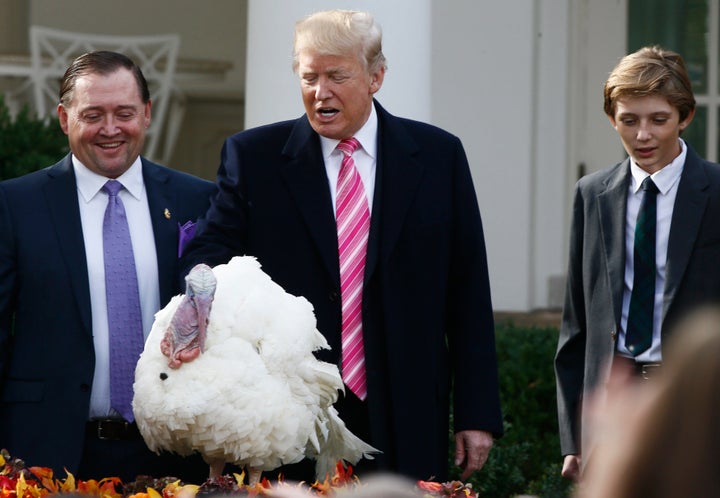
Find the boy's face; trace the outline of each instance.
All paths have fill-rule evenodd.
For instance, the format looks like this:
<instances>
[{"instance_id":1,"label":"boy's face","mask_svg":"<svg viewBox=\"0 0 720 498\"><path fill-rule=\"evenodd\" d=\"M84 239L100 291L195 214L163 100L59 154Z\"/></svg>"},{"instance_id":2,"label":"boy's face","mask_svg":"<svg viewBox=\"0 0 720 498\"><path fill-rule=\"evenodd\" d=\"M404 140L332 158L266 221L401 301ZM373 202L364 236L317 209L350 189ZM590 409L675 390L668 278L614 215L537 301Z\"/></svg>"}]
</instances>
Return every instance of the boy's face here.
<instances>
[{"instance_id":1,"label":"boy's face","mask_svg":"<svg viewBox=\"0 0 720 498\"><path fill-rule=\"evenodd\" d=\"M644 170L651 174L670 164L679 154L681 150L679 140L680 132L687 127L692 120L694 111L689 114L684 120L680 121L678 109L670 104L663 95L650 95L637 97L622 97L617 100L614 116L610 116L610 121L619 134L624 147L628 155Z\"/></svg>"}]
</instances>

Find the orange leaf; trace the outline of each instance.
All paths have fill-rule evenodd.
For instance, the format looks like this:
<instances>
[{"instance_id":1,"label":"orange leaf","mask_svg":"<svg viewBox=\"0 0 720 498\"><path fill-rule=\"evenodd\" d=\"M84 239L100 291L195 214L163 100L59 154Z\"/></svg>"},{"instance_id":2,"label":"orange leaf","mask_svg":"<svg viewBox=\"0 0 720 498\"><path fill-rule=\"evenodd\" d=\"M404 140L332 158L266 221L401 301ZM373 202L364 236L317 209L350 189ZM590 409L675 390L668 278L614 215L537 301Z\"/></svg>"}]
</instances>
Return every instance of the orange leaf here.
<instances>
[{"instance_id":1,"label":"orange leaf","mask_svg":"<svg viewBox=\"0 0 720 498\"><path fill-rule=\"evenodd\" d=\"M422 480L417 482L417 485L421 490L433 492L441 491L443 489L443 485L441 483L428 481L422 481Z\"/></svg>"}]
</instances>

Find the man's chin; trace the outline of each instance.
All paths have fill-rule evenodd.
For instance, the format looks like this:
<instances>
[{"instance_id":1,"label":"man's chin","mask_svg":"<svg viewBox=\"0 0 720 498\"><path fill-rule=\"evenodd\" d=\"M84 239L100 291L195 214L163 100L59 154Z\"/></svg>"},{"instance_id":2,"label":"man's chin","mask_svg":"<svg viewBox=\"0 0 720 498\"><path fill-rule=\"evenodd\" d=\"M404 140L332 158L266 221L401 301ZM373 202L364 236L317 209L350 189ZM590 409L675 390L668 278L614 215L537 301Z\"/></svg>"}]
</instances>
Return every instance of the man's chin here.
<instances>
[{"instance_id":1,"label":"man's chin","mask_svg":"<svg viewBox=\"0 0 720 498\"><path fill-rule=\"evenodd\" d=\"M128 170L132 163L128 157L124 156L125 157L109 160L105 159L96 161L94 171L108 178L116 178L120 176Z\"/></svg>"},{"instance_id":2,"label":"man's chin","mask_svg":"<svg viewBox=\"0 0 720 498\"><path fill-rule=\"evenodd\" d=\"M319 135L330 139L341 140L348 137L344 128L335 123L320 122L312 119L310 123L312 127Z\"/></svg>"}]
</instances>

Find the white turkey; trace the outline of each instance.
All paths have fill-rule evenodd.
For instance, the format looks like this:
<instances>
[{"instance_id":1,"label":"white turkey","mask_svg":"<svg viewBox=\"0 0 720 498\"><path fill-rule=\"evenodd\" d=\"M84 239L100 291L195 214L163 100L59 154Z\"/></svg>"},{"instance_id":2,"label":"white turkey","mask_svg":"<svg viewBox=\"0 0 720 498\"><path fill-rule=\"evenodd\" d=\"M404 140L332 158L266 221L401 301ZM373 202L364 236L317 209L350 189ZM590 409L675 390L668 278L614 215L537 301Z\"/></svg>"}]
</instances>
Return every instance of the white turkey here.
<instances>
[{"instance_id":1,"label":"white turkey","mask_svg":"<svg viewBox=\"0 0 720 498\"><path fill-rule=\"evenodd\" d=\"M210 477L219 476L227 462L247 468L251 485L257 483L261 473L308 457L316 460L316 477L322 481L340 459L353 464L378 452L349 431L333 406L343 385L337 366L316 360L313 351L329 346L317 329L312 305L304 298L288 294L265 274L254 257L234 257L228 264L215 266L196 265L186 277L186 293L175 297L158 313L135 372L133 409L139 429L149 448L155 452L170 451L183 455L199 452L210 467Z\"/></svg>"}]
</instances>

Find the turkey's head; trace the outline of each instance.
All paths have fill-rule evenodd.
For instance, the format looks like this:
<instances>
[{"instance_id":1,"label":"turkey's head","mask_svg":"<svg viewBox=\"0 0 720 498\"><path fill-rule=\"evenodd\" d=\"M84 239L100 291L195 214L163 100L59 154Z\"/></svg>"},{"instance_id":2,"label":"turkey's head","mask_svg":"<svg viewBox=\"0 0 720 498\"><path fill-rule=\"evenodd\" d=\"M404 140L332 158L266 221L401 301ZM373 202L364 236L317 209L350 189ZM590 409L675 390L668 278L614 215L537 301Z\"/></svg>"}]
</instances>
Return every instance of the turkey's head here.
<instances>
[{"instance_id":1,"label":"turkey's head","mask_svg":"<svg viewBox=\"0 0 720 498\"><path fill-rule=\"evenodd\" d=\"M217 282L212 270L207 264L197 264L186 277L186 292L180 304L176 310L161 342L161 352L169 358L168 366L172 368L178 368L184 363L192 361L204 352L210 313Z\"/></svg>"}]
</instances>

